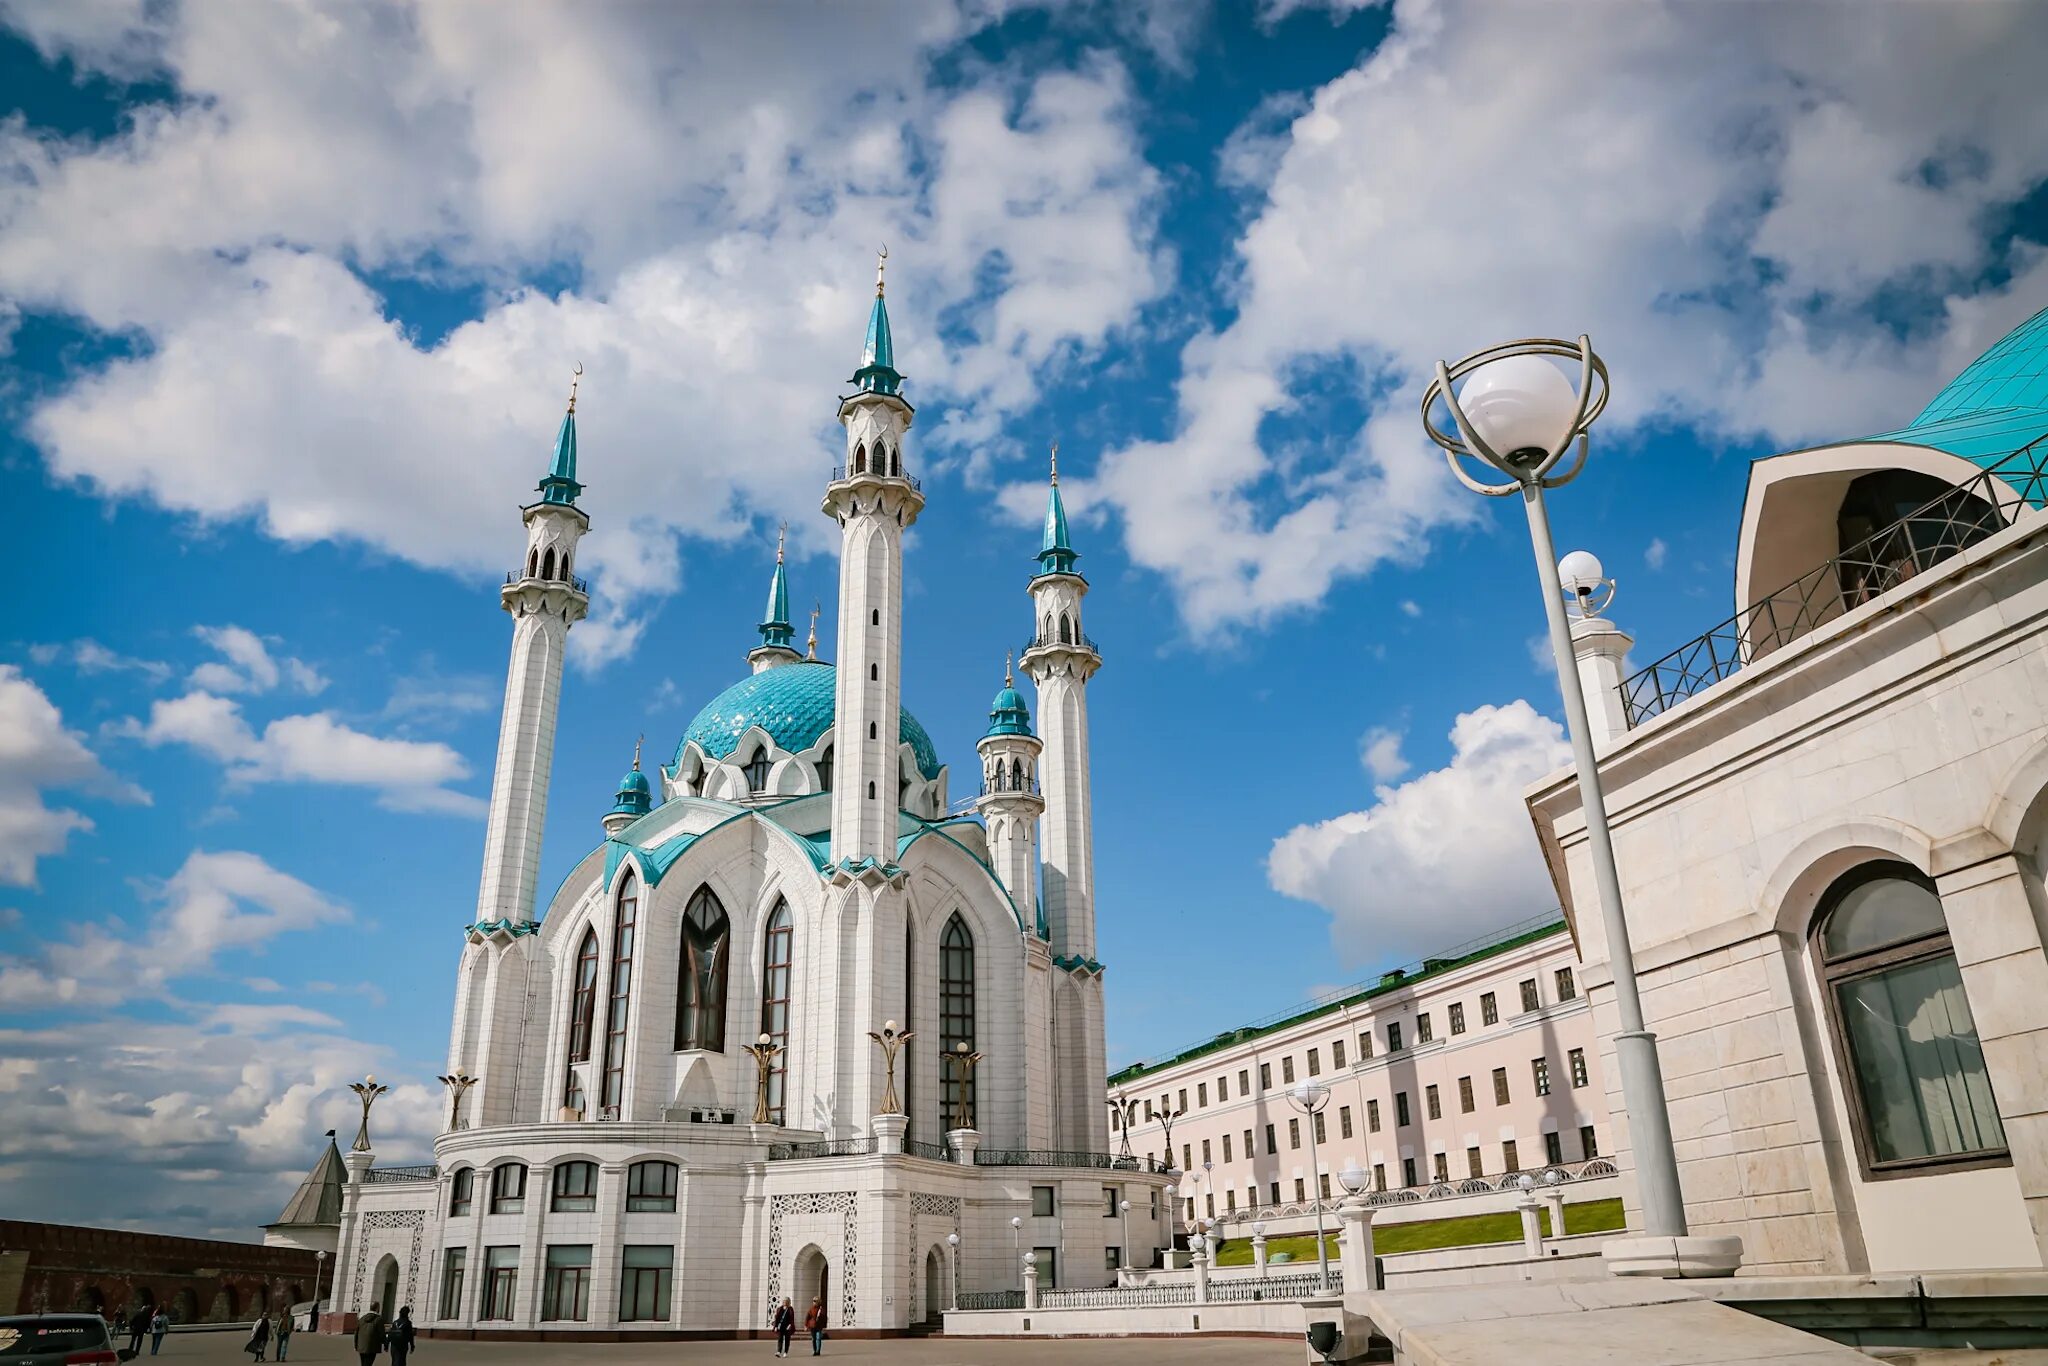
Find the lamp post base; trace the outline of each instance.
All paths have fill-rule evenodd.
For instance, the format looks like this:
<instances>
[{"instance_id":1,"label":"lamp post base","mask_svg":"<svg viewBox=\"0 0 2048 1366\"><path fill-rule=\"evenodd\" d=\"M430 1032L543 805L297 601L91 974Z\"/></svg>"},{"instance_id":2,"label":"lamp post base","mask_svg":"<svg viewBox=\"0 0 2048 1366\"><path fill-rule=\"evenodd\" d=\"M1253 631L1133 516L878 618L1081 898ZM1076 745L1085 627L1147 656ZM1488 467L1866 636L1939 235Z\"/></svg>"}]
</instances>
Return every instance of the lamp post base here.
<instances>
[{"instance_id":1,"label":"lamp post base","mask_svg":"<svg viewBox=\"0 0 2048 1366\"><path fill-rule=\"evenodd\" d=\"M1653 1235L1612 1239L1602 1244L1602 1256L1610 1275L1628 1277L1697 1278L1734 1276L1742 1263L1743 1241L1737 1236L1706 1237Z\"/></svg>"}]
</instances>

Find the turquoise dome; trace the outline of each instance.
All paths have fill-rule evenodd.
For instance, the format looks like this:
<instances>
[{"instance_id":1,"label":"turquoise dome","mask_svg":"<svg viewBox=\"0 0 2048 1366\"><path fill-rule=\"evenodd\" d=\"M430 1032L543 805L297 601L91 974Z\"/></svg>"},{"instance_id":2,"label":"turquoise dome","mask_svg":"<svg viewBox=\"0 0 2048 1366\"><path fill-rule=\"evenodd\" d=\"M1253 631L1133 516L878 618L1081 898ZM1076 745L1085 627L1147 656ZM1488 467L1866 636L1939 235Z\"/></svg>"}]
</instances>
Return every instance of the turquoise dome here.
<instances>
[{"instance_id":1,"label":"turquoise dome","mask_svg":"<svg viewBox=\"0 0 2048 1366\"><path fill-rule=\"evenodd\" d=\"M1961 417L2010 408L2048 410L2048 308L2033 315L1978 357L1937 394L1910 426L1919 428Z\"/></svg>"},{"instance_id":2,"label":"turquoise dome","mask_svg":"<svg viewBox=\"0 0 2048 1366\"><path fill-rule=\"evenodd\" d=\"M613 811L644 815L652 806L651 788L647 777L638 767L627 772L619 782Z\"/></svg>"},{"instance_id":3,"label":"turquoise dome","mask_svg":"<svg viewBox=\"0 0 2048 1366\"><path fill-rule=\"evenodd\" d=\"M748 727L759 725L784 751L799 752L813 746L834 723L836 671L830 663L805 661L772 668L740 680L703 707L678 743L671 767L680 763L685 746L694 741L712 758L731 759ZM919 772L928 780L936 777L942 767L928 734L907 709L900 709L899 738L911 746Z\"/></svg>"},{"instance_id":4,"label":"turquoise dome","mask_svg":"<svg viewBox=\"0 0 2048 1366\"><path fill-rule=\"evenodd\" d=\"M1014 687L1007 684L996 696L990 711L991 724L985 735L1031 735L1029 712L1025 703Z\"/></svg>"}]
</instances>

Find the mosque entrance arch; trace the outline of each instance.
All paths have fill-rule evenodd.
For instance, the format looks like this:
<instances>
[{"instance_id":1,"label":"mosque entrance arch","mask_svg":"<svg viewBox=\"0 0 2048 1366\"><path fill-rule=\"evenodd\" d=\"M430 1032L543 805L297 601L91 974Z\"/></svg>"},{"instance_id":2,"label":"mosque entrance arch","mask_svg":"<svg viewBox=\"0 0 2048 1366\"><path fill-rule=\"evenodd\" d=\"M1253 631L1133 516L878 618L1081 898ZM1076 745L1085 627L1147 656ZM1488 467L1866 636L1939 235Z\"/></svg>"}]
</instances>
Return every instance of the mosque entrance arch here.
<instances>
[{"instance_id":1,"label":"mosque entrance arch","mask_svg":"<svg viewBox=\"0 0 2048 1366\"><path fill-rule=\"evenodd\" d=\"M793 1271L794 1303L800 1325L814 1298L830 1310L829 1298L831 1271L828 1259L815 1244L808 1244L797 1254Z\"/></svg>"},{"instance_id":2,"label":"mosque entrance arch","mask_svg":"<svg viewBox=\"0 0 2048 1366\"><path fill-rule=\"evenodd\" d=\"M395 1315L398 1274L398 1264L395 1257L388 1254L377 1265L374 1282L375 1288L374 1300L379 1310L388 1322Z\"/></svg>"},{"instance_id":3,"label":"mosque entrance arch","mask_svg":"<svg viewBox=\"0 0 2048 1366\"><path fill-rule=\"evenodd\" d=\"M928 1250L925 1262L924 1308L924 1322L937 1323L950 1302L948 1269L945 1258L936 1246Z\"/></svg>"}]
</instances>

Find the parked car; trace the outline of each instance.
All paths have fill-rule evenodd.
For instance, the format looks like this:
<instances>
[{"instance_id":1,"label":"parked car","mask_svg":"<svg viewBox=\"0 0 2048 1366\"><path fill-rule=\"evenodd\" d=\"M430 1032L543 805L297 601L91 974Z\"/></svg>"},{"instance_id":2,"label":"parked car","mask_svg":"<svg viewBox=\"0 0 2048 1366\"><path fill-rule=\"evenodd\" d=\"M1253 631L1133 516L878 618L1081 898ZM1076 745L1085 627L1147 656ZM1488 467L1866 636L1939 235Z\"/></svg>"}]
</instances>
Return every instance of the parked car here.
<instances>
[{"instance_id":1,"label":"parked car","mask_svg":"<svg viewBox=\"0 0 2048 1366\"><path fill-rule=\"evenodd\" d=\"M0 1366L113 1366L129 1357L125 1349L117 1352L106 1321L96 1315L85 1313L0 1316Z\"/></svg>"}]
</instances>

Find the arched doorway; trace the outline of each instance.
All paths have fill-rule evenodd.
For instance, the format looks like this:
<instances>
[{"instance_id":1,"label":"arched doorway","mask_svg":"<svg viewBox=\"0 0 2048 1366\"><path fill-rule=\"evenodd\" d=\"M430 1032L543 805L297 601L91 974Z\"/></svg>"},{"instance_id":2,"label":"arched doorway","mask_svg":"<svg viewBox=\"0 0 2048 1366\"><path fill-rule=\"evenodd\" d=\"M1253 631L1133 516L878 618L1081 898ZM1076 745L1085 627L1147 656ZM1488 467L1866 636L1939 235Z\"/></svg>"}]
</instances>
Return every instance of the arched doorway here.
<instances>
[{"instance_id":1,"label":"arched doorway","mask_svg":"<svg viewBox=\"0 0 2048 1366\"><path fill-rule=\"evenodd\" d=\"M175 1300L174 1318L177 1323L192 1324L199 1322L199 1304L196 1292L190 1286L180 1289Z\"/></svg>"},{"instance_id":2,"label":"arched doorway","mask_svg":"<svg viewBox=\"0 0 2048 1366\"><path fill-rule=\"evenodd\" d=\"M924 1310L923 1319L927 1322L937 1322L951 1302L951 1288L946 1259L936 1246L928 1251L925 1261Z\"/></svg>"},{"instance_id":3,"label":"arched doorway","mask_svg":"<svg viewBox=\"0 0 2048 1366\"><path fill-rule=\"evenodd\" d=\"M386 1255L376 1267L374 1301L387 1322L395 1316L398 1275L398 1264L394 1256Z\"/></svg>"},{"instance_id":4,"label":"arched doorway","mask_svg":"<svg viewBox=\"0 0 2048 1366\"><path fill-rule=\"evenodd\" d=\"M814 1298L826 1306L830 1323L830 1288L831 1270L828 1260L816 1244L804 1246L796 1257L793 1275L793 1302L800 1325Z\"/></svg>"}]
</instances>

